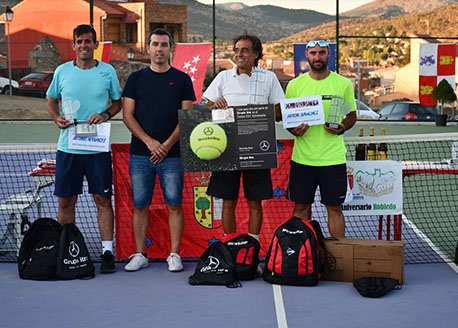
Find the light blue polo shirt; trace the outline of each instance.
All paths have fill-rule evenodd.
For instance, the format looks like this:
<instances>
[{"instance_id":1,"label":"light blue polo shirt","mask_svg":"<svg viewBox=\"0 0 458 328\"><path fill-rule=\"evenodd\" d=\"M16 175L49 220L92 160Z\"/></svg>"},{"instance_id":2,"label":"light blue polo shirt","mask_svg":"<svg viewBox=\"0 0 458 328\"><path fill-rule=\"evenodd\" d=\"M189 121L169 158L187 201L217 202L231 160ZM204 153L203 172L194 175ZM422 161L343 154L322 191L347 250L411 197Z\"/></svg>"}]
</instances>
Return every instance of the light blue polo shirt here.
<instances>
[{"instance_id":1,"label":"light blue polo shirt","mask_svg":"<svg viewBox=\"0 0 458 328\"><path fill-rule=\"evenodd\" d=\"M122 91L115 70L111 65L98 61L97 65L91 69L85 70L79 68L71 61L61 65L56 69L53 80L46 94L55 99L61 99L62 105L63 115L68 115L73 114L74 119L78 121L87 121L93 114L97 113L101 114L108 108L108 99L117 100L121 98ZM93 154L98 152L68 149L68 129L60 131L58 143L58 150L69 153L80 154Z\"/></svg>"}]
</instances>

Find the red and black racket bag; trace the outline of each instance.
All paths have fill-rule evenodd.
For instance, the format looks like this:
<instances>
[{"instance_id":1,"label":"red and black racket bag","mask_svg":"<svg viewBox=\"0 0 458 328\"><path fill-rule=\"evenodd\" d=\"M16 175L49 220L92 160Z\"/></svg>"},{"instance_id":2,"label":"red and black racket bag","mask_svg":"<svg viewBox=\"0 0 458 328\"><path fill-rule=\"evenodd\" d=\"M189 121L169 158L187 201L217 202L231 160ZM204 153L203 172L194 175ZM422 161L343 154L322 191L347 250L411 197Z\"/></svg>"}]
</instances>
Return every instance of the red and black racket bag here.
<instances>
[{"instance_id":1,"label":"red and black racket bag","mask_svg":"<svg viewBox=\"0 0 458 328\"><path fill-rule=\"evenodd\" d=\"M313 220L304 220L294 217L278 226L275 232L270 246L266 256L263 277L265 281L275 284L286 285L313 286L317 285L320 277L319 242L323 237L319 223Z\"/></svg>"},{"instance_id":2,"label":"red and black racket bag","mask_svg":"<svg viewBox=\"0 0 458 328\"><path fill-rule=\"evenodd\" d=\"M223 239L231 252L235 263L235 274L237 280L250 280L255 279L257 267L259 263L260 242L251 236L246 234L229 234Z\"/></svg>"}]
</instances>

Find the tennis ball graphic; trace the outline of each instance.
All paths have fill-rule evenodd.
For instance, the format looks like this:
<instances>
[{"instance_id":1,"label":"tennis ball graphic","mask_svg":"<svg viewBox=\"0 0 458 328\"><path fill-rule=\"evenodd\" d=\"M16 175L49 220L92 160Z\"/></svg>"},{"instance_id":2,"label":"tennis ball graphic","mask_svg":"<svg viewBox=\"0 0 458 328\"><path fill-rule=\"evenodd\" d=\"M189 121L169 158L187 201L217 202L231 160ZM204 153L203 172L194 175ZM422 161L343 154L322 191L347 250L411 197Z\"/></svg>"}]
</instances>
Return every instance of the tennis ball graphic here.
<instances>
[{"instance_id":1,"label":"tennis ball graphic","mask_svg":"<svg viewBox=\"0 0 458 328\"><path fill-rule=\"evenodd\" d=\"M212 160L220 157L225 150L227 145L227 138L225 132L219 125L208 122L204 122L199 124L195 127L191 133L190 138L190 144L191 148L196 155L198 157L203 160Z\"/></svg>"}]
</instances>

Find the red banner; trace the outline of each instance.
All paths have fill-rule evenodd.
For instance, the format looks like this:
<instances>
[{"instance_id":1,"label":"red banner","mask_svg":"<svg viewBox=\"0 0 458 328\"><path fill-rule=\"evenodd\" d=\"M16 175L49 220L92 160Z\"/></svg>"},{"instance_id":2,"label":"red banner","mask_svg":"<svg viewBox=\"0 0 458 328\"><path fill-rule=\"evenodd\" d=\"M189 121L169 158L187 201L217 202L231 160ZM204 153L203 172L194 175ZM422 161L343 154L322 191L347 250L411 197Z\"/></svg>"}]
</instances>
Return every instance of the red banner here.
<instances>
[{"instance_id":1,"label":"red banner","mask_svg":"<svg viewBox=\"0 0 458 328\"><path fill-rule=\"evenodd\" d=\"M432 93L434 89L437 85L437 76L419 76L419 85L420 83L419 91L420 89L419 95L419 99L421 104L425 106L436 106L437 102L433 99Z\"/></svg>"},{"instance_id":2,"label":"red banner","mask_svg":"<svg viewBox=\"0 0 458 328\"><path fill-rule=\"evenodd\" d=\"M196 172L194 173L185 173L185 181L183 193L183 206L185 217L185 221L180 253L181 257L199 257L206 248L213 242L223 237L221 214L222 200L207 196L206 189L209 179L209 172ZM116 231L116 249L118 258L126 258L136 252L132 226L133 206L128 168L129 154L129 144L112 144L114 179L114 188ZM285 196L289 173L289 166L294 140L277 140L279 168L271 170L274 198L263 202L263 224L260 237L261 249L261 256L265 256L275 229L281 223L291 217L293 208L293 203L287 200ZM158 179L157 178L152 204L149 209L150 215L146 241L148 257L153 258L166 258L170 252L170 237L168 223L168 212L164 202ZM241 187L239 200L236 211L237 225L237 232L246 233L248 228L249 209L243 194L243 187Z\"/></svg>"},{"instance_id":3,"label":"red banner","mask_svg":"<svg viewBox=\"0 0 458 328\"><path fill-rule=\"evenodd\" d=\"M172 66L188 74L193 82L194 89L197 100L196 103L202 102L202 90L208 61L211 53L212 47L212 43L177 43L173 59Z\"/></svg>"},{"instance_id":4,"label":"red banner","mask_svg":"<svg viewBox=\"0 0 458 328\"><path fill-rule=\"evenodd\" d=\"M442 44L438 46L437 52L438 51L437 74L439 76L455 75L455 68L456 48L456 44Z\"/></svg>"}]
</instances>

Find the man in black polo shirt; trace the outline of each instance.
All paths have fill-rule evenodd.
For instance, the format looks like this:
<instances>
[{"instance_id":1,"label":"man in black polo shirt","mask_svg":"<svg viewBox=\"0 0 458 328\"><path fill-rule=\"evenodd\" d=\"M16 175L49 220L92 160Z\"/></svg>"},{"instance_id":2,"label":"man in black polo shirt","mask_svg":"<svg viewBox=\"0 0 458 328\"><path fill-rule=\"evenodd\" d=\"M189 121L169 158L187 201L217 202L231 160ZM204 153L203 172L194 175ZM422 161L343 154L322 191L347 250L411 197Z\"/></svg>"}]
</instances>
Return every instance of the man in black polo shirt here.
<instances>
[{"instance_id":1,"label":"man in black polo shirt","mask_svg":"<svg viewBox=\"0 0 458 328\"><path fill-rule=\"evenodd\" d=\"M169 271L176 272L184 269L179 255L179 251L184 222L184 216L182 206L183 173L181 163L179 146L178 109L191 109L195 96L191 80L188 75L170 66L169 61L173 43L171 34L163 29L156 29L149 35L147 49L151 59L151 65L130 75L123 91L124 103L124 122L132 133L129 167L134 207L133 220L133 229L136 245L136 253L131 256L131 260L125 267L125 271L135 271L148 266L145 242L149 220L149 207L151 203L157 174L159 178L165 202L169 212L169 222L171 242L171 253L167 259Z\"/></svg>"}]
</instances>

